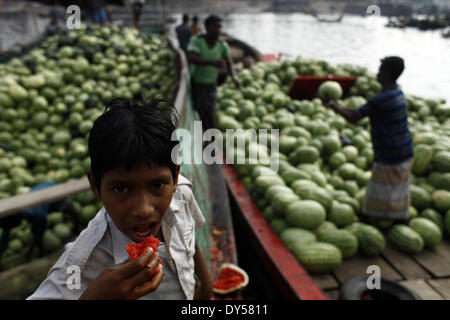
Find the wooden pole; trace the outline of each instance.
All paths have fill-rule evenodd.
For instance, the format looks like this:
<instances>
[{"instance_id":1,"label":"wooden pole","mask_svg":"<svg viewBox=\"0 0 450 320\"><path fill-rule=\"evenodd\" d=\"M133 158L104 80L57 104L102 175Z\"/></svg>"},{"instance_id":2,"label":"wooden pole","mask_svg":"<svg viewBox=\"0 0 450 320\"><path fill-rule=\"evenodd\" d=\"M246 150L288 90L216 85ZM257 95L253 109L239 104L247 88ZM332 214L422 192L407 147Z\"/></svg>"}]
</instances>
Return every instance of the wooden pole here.
<instances>
[{"instance_id":1,"label":"wooden pole","mask_svg":"<svg viewBox=\"0 0 450 320\"><path fill-rule=\"evenodd\" d=\"M89 183L87 178L84 178L76 180L72 180L61 184L36 191L25 194L14 196L6 199L0 200L0 218L1 218L20 212L26 209L38 206L43 204L60 200L72 195L89 190L90 188Z\"/></svg>"}]
</instances>

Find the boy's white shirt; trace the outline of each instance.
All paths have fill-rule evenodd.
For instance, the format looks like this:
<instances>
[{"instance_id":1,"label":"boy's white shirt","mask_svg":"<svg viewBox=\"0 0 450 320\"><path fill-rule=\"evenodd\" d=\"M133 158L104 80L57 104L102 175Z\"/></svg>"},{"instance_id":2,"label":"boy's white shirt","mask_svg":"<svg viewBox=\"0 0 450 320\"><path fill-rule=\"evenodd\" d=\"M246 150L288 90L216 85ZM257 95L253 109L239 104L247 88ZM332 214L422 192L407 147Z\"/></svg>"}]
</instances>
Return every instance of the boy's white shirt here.
<instances>
[{"instance_id":1,"label":"boy's white shirt","mask_svg":"<svg viewBox=\"0 0 450 320\"><path fill-rule=\"evenodd\" d=\"M117 229L103 207L89 223L86 229L82 231L75 241L67 244L64 252L49 272L46 278L39 287L27 300L50 299L78 299L90 283L103 271L107 269L114 269L129 262L125 246L133 241ZM166 246L169 250L169 254L176 267L177 279L186 299L193 299L195 284L194 273L195 233L206 222L192 192L192 183L180 174L178 180L178 185L171 202L170 206L163 219L161 226ZM81 275L80 289L73 288L76 284L73 271L74 266L78 267ZM151 299L151 294L141 297L141 299ZM165 297L160 293L157 298L172 298Z\"/></svg>"}]
</instances>

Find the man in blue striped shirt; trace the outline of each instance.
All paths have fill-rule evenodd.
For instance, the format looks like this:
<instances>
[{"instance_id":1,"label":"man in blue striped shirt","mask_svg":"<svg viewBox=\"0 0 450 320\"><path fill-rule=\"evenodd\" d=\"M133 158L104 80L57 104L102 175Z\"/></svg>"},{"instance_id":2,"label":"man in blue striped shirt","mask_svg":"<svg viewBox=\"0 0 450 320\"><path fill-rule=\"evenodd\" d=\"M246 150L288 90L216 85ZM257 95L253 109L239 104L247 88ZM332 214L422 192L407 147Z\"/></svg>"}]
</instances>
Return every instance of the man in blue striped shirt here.
<instances>
[{"instance_id":1,"label":"man in blue striped shirt","mask_svg":"<svg viewBox=\"0 0 450 320\"><path fill-rule=\"evenodd\" d=\"M388 219L403 220L409 218L409 205L410 201L409 188L409 174L413 156L413 146L412 137L408 127L406 104L404 94L399 88L396 82L404 69L404 60L399 57L387 57L382 59L377 76L378 80L382 86L382 91L368 100L366 104L357 109L344 108L332 102L326 104L350 122L355 123L367 115L370 119L372 143L374 152L374 164L372 170L372 176L366 188L366 198L363 207L363 214L371 217Z\"/></svg>"}]
</instances>

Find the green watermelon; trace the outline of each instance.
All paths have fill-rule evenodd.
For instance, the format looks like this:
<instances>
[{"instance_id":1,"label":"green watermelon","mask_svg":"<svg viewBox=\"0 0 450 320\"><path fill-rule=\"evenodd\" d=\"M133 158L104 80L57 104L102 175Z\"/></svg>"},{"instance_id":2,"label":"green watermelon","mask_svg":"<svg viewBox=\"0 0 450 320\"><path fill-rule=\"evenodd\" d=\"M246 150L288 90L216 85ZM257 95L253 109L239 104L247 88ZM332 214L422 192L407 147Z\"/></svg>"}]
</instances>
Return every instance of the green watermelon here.
<instances>
[{"instance_id":1,"label":"green watermelon","mask_svg":"<svg viewBox=\"0 0 450 320\"><path fill-rule=\"evenodd\" d=\"M444 230L444 220L441 214L440 214L436 211L433 209L429 208L424 210L420 213L420 217L422 217L428 219L434 223L442 230Z\"/></svg>"},{"instance_id":2,"label":"green watermelon","mask_svg":"<svg viewBox=\"0 0 450 320\"><path fill-rule=\"evenodd\" d=\"M290 154L288 159L293 165L297 165L301 163L312 163L316 162L319 158L320 154L317 148L312 146L301 146L295 150Z\"/></svg>"},{"instance_id":3,"label":"green watermelon","mask_svg":"<svg viewBox=\"0 0 450 320\"><path fill-rule=\"evenodd\" d=\"M266 191L270 187L274 185L285 185L285 183L281 177L277 175L261 175L256 178L254 182L254 190L258 193L263 195Z\"/></svg>"},{"instance_id":4,"label":"green watermelon","mask_svg":"<svg viewBox=\"0 0 450 320\"><path fill-rule=\"evenodd\" d=\"M273 200L273 196L274 197L278 194L285 194L287 193L294 194L293 190L287 186L285 185L273 185L267 189L264 195L266 199L270 202Z\"/></svg>"},{"instance_id":5,"label":"green watermelon","mask_svg":"<svg viewBox=\"0 0 450 320\"><path fill-rule=\"evenodd\" d=\"M58 236L61 240L63 242L69 240L72 235L71 229L65 224L61 223L59 223L54 226L53 231L57 237Z\"/></svg>"},{"instance_id":6,"label":"green watermelon","mask_svg":"<svg viewBox=\"0 0 450 320\"><path fill-rule=\"evenodd\" d=\"M274 218L276 219L271 220L270 226L275 232L275 233L279 234L287 228L288 228L288 225L284 219Z\"/></svg>"},{"instance_id":7,"label":"green watermelon","mask_svg":"<svg viewBox=\"0 0 450 320\"><path fill-rule=\"evenodd\" d=\"M318 238L318 242L324 242L332 244L339 248L344 259L353 256L357 252L358 248L358 241L356 237L350 231L346 230L340 230L334 229L336 230L329 230L322 233Z\"/></svg>"},{"instance_id":8,"label":"green watermelon","mask_svg":"<svg viewBox=\"0 0 450 320\"><path fill-rule=\"evenodd\" d=\"M297 180L302 179L310 179L311 175L306 172L302 170L300 170L294 167L286 169L281 175L281 178L284 180L287 185L290 185Z\"/></svg>"},{"instance_id":9,"label":"green watermelon","mask_svg":"<svg viewBox=\"0 0 450 320\"><path fill-rule=\"evenodd\" d=\"M43 247L45 252L48 253L52 252L58 249L62 246L62 243L59 237L54 234L51 230L48 229L44 231L43 238Z\"/></svg>"},{"instance_id":10,"label":"green watermelon","mask_svg":"<svg viewBox=\"0 0 450 320\"><path fill-rule=\"evenodd\" d=\"M309 200L313 200L319 203L328 211L330 208L332 204L333 199L331 195L326 189L318 187L303 188L295 187L293 186L299 181L297 181L292 185L296 194L300 196L301 199Z\"/></svg>"},{"instance_id":11,"label":"green watermelon","mask_svg":"<svg viewBox=\"0 0 450 320\"><path fill-rule=\"evenodd\" d=\"M262 213L265 219L270 222L274 219L275 219L275 217L273 213L272 208L269 206L267 207L263 210L263 213Z\"/></svg>"},{"instance_id":12,"label":"green watermelon","mask_svg":"<svg viewBox=\"0 0 450 320\"><path fill-rule=\"evenodd\" d=\"M315 201L309 200L300 200L291 204L287 207L286 216L286 221L292 226L313 230L317 228L321 224L325 221L326 216L326 212L323 206L319 203Z\"/></svg>"},{"instance_id":13,"label":"green watermelon","mask_svg":"<svg viewBox=\"0 0 450 320\"><path fill-rule=\"evenodd\" d=\"M430 207L431 203L431 198L429 194L422 188L419 187L415 185L410 185L411 205L417 209L420 210L426 209L426 208Z\"/></svg>"},{"instance_id":14,"label":"green watermelon","mask_svg":"<svg viewBox=\"0 0 450 320\"><path fill-rule=\"evenodd\" d=\"M421 236L424 241L425 245L432 248L436 246L437 244L441 242L442 238L442 233L438 226L429 220L427 219L418 217L413 219L409 222L409 226L414 230Z\"/></svg>"},{"instance_id":15,"label":"green watermelon","mask_svg":"<svg viewBox=\"0 0 450 320\"><path fill-rule=\"evenodd\" d=\"M364 254L368 256L376 256L380 255L383 251L385 247L385 240L383 234L376 228L372 226L363 224L352 224L354 225L347 226L348 230L355 234L358 240L359 246L360 251Z\"/></svg>"},{"instance_id":16,"label":"green watermelon","mask_svg":"<svg viewBox=\"0 0 450 320\"><path fill-rule=\"evenodd\" d=\"M315 242L316 238L315 234L310 231L305 229L292 227L288 227L283 230L280 235L280 239L289 250L290 250L294 247L292 246L302 243L308 243Z\"/></svg>"},{"instance_id":17,"label":"green watermelon","mask_svg":"<svg viewBox=\"0 0 450 320\"><path fill-rule=\"evenodd\" d=\"M339 249L335 246L331 244L327 243L314 242L306 244L294 246L292 250L293 253L303 267L310 273L316 274L327 273L331 271L336 269L342 262L342 255Z\"/></svg>"},{"instance_id":18,"label":"green watermelon","mask_svg":"<svg viewBox=\"0 0 450 320\"><path fill-rule=\"evenodd\" d=\"M341 203L337 201L333 201L331 207L330 211L328 215L328 220L340 227L344 227L351 224L357 220L356 216L355 216L353 208L349 205L344 203Z\"/></svg>"},{"instance_id":19,"label":"green watermelon","mask_svg":"<svg viewBox=\"0 0 450 320\"><path fill-rule=\"evenodd\" d=\"M399 224L393 226L390 230L388 234L389 239L390 239L396 248L407 253L415 254L421 252L424 246L424 242L420 234L411 228L405 225Z\"/></svg>"},{"instance_id":20,"label":"green watermelon","mask_svg":"<svg viewBox=\"0 0 450 320\"><path fill-rule=\"evenodd\" d=\"M343 92L342 88L338 82L334 81L325 81L319 86L318 91L318 96L323 99L325 99L336 100L342 97Z\"/></svg>"},{"instance_id":21,"label":"green watermelon","mask_svg":"<svg viewBox=\"0 0 450 320\"><path fill-rule=\"evenodd\" d=\"M430 146L423 144L418 144L414 149L414 157L411 171L414 175L421 176L425 174L429 168L430 165L433 157L433 152L431 146Z\"/></svg>"},{"instance_id":22,"label":"green watermelon","mask_svg":"<svg viewBox=\"0 0 450 320\"><path fill-rule=\"evenodd\" d=\"M450 152L444 151L440 151L442 152L439 152L435 155L434 156L432 162L434 170L435 168L437 171L446 172L450 172Z\"/></svg>"},{"instance_id":23,"label":"green watermelon","mask_svg":"<svg viewBox=\"0 0 450 320\"><path fill-rule=\"evenodd\" d=\"M450 192L445 190L437 190L433 192L432 197L432 202L435 209L443 213L450 209Z\"/></svg>"},{"instance_id":24,"label":"green watermelon","mask_svg":"<svg viewBox=\"0 0 450 320\"><path fill-rule=\"evenodd\" d=\"M324 232L326 232L330 230L336 230L337 228L335 224L333 222L329 221L325 221L314 230L314 232L318 237Z\"/></svg>"},{"instance_id":25,"label":"green watermelon","mask_svg":"<svg viewBox=\"0 0 450 320\"><path fill-rule=\"evenodd\" d=\"M286 212L287 212L287 207L294 202L300 200L300 199L296 194L290 193L278 193L273 197L271 202L270 203L273 210L273 214L276 216L280 217L284 217Z\"/></svg>"}]
</instances>

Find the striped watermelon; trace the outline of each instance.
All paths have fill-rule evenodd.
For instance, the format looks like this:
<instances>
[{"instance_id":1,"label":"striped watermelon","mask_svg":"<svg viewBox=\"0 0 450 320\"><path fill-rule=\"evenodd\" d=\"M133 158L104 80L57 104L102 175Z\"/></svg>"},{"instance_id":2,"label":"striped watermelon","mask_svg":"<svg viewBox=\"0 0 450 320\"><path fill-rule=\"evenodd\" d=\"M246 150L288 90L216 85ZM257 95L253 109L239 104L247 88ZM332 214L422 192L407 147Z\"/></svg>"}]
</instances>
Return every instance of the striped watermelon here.
<instances>
[{"instance_id":1,"label":"striped watermelon","mask_svg":"<svg viewBox=\"0 0 450 320\"><path fill-rule=\"evenodd\" d=\"M424 144L418 144L414 149L414 158L411 171L414 175L421 176L425 174L429 167L431 163L433 156L433 152L432 147Z\"/></svg>"},{"instance_id":2,"label":"striped watermelon","mask_svg":"<svg viewBox=\"0 0 450 320\"><path fill-rule=\"evenodd\" d=\"M362 224L364 225L357 225L354 233L358 240L360 251L364 254L370 256L376 256L380 255L383 251L385 247L385 240L383 234L376 228L372 226Z\"/></svg>"},{"instance_id":3,"label":"striped watermelon","mask_svg":"<svg viewBox=\"0 0 450 320\"><path fill-rule=\"evenodd\" d=\"M306 245L302 245L294 246L293 251L294 255L306 270L311 273L327 273L337 268L342 262L342 255L339 249L335 246L331 244L327 243L314 242Z\"/></svg>"},{"instance_id":4,"label":"striped watermelon","mask_svg":"<svg viewBox=\"0 0 450 320\"><path fill-rule=\"evenodd\" d=\"M425 243L425 245L432 248L442 241L442 233L438 226L429 220L424 218L419 217L413 219L409 222L409 226L414 230L421 236Z\"/></svg>"},{"instance_id":5,"label":"striped watermelon","mask_svg":"<svg viewBox=\"0 0 450 320\"><path fill-rule=\"evenodd\" d=\"M432 162L434 170L435 168L437 171L446 172L450 172L450 152L444 151L440 151L442 152L439 152L434 156Z\"/></svg>"},{"instance_id":6,"label":"striped watermelon","mask_svg":"<svg viewBox=\"0 0 450 320\"><path fill-rule=\"evenodd\" d=\"M420 234L411 228L405 225L397 224L392 227L389 232L388 236L396 248L407 253L415 254L423 250L424 245L424 241L420 235Z\"/></svg>"},{"instance_id":7,"label":"striped watermelon","mask_svg":"<svg viewBox=\"0 0 450 320\"><path fill-rule=\"evenodd\" d=\"M318 241L332 244L339 248L343 257L344 258L351 257L357 252L358 248L358 241L356 237L350 231L341 229L341 230L336 229L334 230L330 230L323 233L319 236Z\"/></svg>"}]
</instances>

